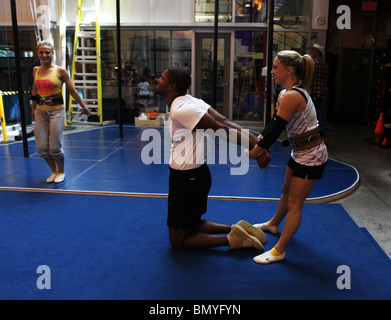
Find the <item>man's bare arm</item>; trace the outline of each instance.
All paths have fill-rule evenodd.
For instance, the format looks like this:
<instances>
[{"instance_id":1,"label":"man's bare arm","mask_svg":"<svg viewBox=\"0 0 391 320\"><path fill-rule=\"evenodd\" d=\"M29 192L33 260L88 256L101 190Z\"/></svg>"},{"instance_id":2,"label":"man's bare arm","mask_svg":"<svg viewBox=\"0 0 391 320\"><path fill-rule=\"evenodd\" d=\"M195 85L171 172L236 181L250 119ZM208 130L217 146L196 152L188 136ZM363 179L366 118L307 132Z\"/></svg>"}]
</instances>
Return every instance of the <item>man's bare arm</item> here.
<instances>
[{"instance_id":1,"label":"man's bare arm","mask_svg":"<svg viewBox=\"0 0 391 320\"><path fill-rule=\"evenodd\" d=\"M227 124L232 123L228 120L224 121L222 115L221 117L217 116L218 119L222 120L222 122L216 120L216 118L211 113L207 112L201 119L197 125L196 125L195 129L201 129L206 130L210 129L216 132L217 130L222 129L226 131L227 135L227 139L230 143L230 130L236 130L236 144L242 145L251 149L256 145L259 140L253 135L247 131L244 134L244 136L249 136L248 145L245 145L246 141L242 141L242 130L245 130L238 125L231 126Z\"/></svg>"},{"instance_id":2,"label":"man's bare arm","mask_svg":"<svg viewBox=\"0 0 391 320\"><path fill-rule=\"evenodd\" d=\"M209 108L208 111L209 115L211 115L215 120L216 121L222 125L226 126L230 128L235 129L241 132L245 130L249 137L249 143L250 151L259 141L259 139L254 135L237 124L231 121L217 111L213 108Z\"/></svg>"}]
</instances>

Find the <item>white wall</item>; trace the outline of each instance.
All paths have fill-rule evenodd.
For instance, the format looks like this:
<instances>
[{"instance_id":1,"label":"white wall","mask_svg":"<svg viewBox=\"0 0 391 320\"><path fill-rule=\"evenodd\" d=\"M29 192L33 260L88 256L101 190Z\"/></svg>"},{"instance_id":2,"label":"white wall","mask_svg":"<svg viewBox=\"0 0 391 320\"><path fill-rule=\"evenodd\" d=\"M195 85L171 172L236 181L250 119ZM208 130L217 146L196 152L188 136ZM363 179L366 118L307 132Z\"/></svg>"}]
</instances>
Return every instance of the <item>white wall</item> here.
<instances>
[{"instance_id":1,"label":"white wall","mask_svg":"<svg viewBox=\"0 0 391 320\"><path fill-rule=\"evenodd\" d=\"M120 0L121 12L121 24L125 25L162 24L172 25L179 24L189 24L193 23L193 0ZM44 22L40 11L32 14L32 9L47 5L50 9L50 21L54 22L58 22L59 18L58 5L58 0L16 0L18 24L22 26L29 25L36 25ZM328 16L329 0L313 0L312 27L315 30L327 30L328 24ZM100 13L100 21L102 25L112 25L116 24L116 0L100 0L101 4ZM66 17L67 25L71 26L75 24L78 0L60 0L66 8ZM0 0L0 25L12 25L10 2L9 0ZM95 0L84 0L82 5L90 7L95 6ZM93 13L89 13L82 16L88 21L95 21L95 17Z\"/></svg>"},{"instance_id":2,"label":"white wall","mask_svg":"<svg viewBox=\"0 0 391 320\"><path fill-rule=\"evenodd\" d=\"M177 24L185 24L193 22L193 0L120 0L121 24L125 25L156 24L166 24L170 25ZM116 1L112 0L101 0L100 15L100 21L101 25L111 25L116 24ZM72 25L75 23L77 8L77 0L67 0L66 3L67 10L66 11L68 25ZM86 6L94 6L95 0L84 0L83 5ZM83 16L88 20L94 19L90 13Z\"/></svg>"},{"instance_id":3,"label":"white wall","mask_svg":"<svg viewBox=\"0 0 391 320\"><path fill-rule=\"evenodd\" d=\"M121 14L121 24L125 25L160 24L166 24L170 25L181 24L188 24L193 22L193 0L120 0ZM23 26L35 26L39 24L45 23L45 8L49 8L50 12L50 21L56 23L59 21L58 0L16 0L16 4L18 25ZM112 25L116 24L116 0L100 0L100 23L103 25ZM68 26L74 25L76 20L77 6L78 0L60 0L66 6L66 12L64 12ZM0 0L0 26L4 25L8 26L12 25L10 2L9 0ZM82 20L95 21L95 13L85 13ZM83 0L83 6L90 7L95 7L95 0Z\"/></svg>"},{"instance_id":4,"label":"white wall","mask_svg":"<svg viewBox=\"0 0 391 320\"><path fill-rule=\"evenodd\" d=\"M38 20L41 15L40 13L44 7L40 7L43 6L48 6L48 0L34 0L36 1L28 0L15 0L17 15L18 25L27 26L36 25ZM12 25L12 21L10 1L8 0L0 0L0 25L8 26ZM37 14L31 13L37 11ZM57 10L53 13L57 14ZM39 6L41 10L39 12ZM50 1L53 2L53 0Z\"/></svg>"},{"instance_id":5,"label":"white wall","mask_svg":"<svg viewBox=\"0 0 391 320\"><path fill-rule=\"evenodd\" d=\"M312 29L317 30L326 30L328 29L329 9L329 0L313 0L313 10L312 25Z\"/></svg>"},{"instance_id":6,"label":"white wall","mask_svg":"<svg viewBox=\"0 0 391 320\"><path fill-rule=\"evenodd\" d=\"M59 19L58 1L52 0L17 0L15 1L17 16L17 20L18 26L31 26L42 31L42 38L45 40L51 40L52 33L56 26ZM0 26L11 26L12 24L11 8L10 1L6 0L0 0Z\"/></svg>"}]
</instances>

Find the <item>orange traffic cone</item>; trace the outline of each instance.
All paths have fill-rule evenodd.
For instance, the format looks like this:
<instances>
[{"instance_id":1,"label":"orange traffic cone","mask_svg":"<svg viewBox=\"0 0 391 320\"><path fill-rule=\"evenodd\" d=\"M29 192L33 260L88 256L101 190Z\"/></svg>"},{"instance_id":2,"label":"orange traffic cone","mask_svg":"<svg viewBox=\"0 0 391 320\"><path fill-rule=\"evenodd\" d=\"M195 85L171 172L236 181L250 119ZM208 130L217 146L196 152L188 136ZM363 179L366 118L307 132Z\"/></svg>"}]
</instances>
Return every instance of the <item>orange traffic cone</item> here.
<instances>
[{"instance_id":1,"label":"orange traffic cone","mask_svg":"<svg viewBox=\"0 0 391 320\"><path fill-rule=\"evenodd\" d=\"M381 113L376 126L374 133L374 143L377 144L381 144L384 138L385 134L385 132L383 120L383 113Z\"/></svg>"},{"instance_id":2,"label":"orange traffic cone","mask_svg":"<svg viewBox=\"0 0 391 320\"><path fill-rule=\"evenodd\" d=\"M384 137L382 144L382 146L387 147L388 145L387 137Z\"/></svg>"}]
</instances>

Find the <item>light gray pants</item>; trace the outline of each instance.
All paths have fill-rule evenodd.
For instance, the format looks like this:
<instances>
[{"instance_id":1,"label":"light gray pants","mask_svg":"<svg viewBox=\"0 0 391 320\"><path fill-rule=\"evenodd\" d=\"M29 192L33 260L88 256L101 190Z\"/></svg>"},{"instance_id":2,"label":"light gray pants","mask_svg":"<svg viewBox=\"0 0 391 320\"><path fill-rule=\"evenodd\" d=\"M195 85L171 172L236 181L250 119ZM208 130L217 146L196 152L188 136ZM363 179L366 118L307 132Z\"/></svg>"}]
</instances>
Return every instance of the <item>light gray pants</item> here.
<instances>
[{"instance_id":1,"label":"light gray pants","mask_svg":"<svg viewBox=\"0 0 391 320\"><path fill-rule=\"evenodd\" d=\"M37 151L39 156L44 159L51 157L55 160L62 160L64 157L64 153L62 147L62 137L64 126L65 109L61 109L50 111L44 111L36 108L35 115L35 120L34 135L35 135Z\"/></svg>"}]
</instances>

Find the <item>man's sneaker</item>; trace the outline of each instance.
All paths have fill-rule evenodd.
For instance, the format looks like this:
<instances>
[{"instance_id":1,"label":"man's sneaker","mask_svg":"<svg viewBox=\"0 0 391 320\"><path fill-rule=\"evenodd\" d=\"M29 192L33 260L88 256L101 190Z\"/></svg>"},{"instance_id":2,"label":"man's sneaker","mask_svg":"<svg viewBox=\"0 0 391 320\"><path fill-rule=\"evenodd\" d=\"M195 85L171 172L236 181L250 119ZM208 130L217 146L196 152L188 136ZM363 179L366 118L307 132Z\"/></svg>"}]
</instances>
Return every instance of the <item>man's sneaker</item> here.
<instances>
[{"instance_id":1,"label":"man's sneaker","mask_svg":"<svg viewBox=\"0 0 391 320\"><path fill-rule=\"evenodd\" d=\"M255 237L259 240L260 240L263 245L266 244L267 241L266 236L263 231L262 229L255 227L249 223L243 220L241 221L240 221L235 225L238 225L242 227L247 233Z\"/></svg>"},{"instance_id":2,"label":"man's sneaker","mask_svg":"<svg viewBox=\"0 0 391 320\"><path fill-rule=\"evenodd\" d=\"M231 230L231 231L228 235L228 240L231 251L232 249L245 248L250 248L254 247L258 250L264 251L264 248L262 244L256 237L252 236L245 231L242 227L238 225L234 225Z\"/></svg>"}]
</instances>

